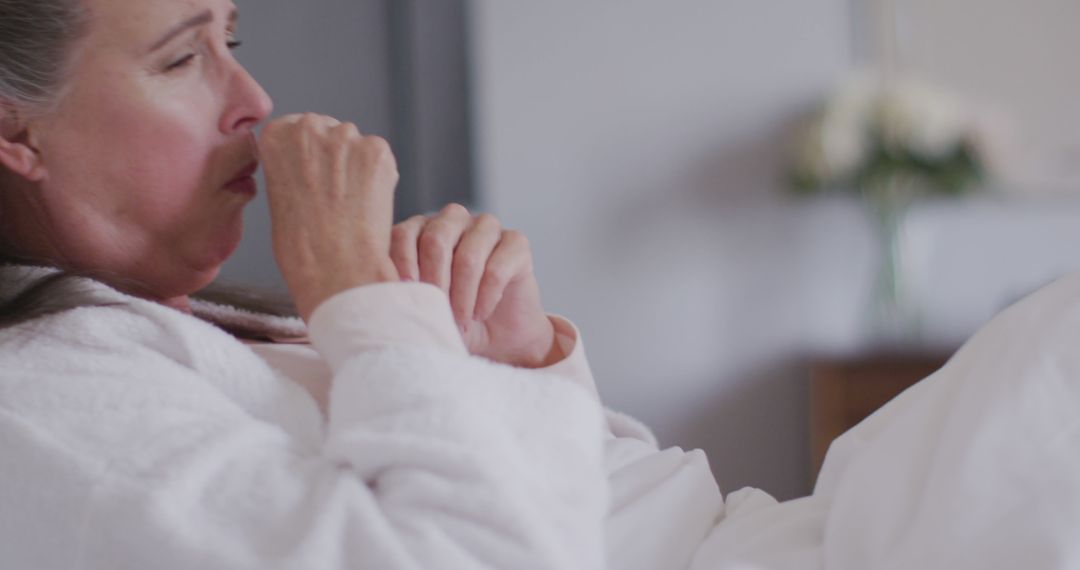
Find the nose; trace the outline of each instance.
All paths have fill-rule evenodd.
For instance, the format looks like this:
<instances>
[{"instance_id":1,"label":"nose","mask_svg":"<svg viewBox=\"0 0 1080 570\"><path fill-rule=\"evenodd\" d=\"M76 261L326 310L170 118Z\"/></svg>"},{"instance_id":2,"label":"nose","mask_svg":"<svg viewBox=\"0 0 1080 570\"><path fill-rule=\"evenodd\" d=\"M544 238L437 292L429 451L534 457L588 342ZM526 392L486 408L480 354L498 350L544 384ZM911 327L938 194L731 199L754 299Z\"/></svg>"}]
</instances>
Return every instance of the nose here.
<instances>
[{"instance_id":1,"label":"nose","mask_svg":"<svg viewBox=\"0 0 1080 570\"><path fill-rule=\"evenodd\" d=\"M219 127L222 133L230 135L240 132L249 131L270 115L273 109L273 103L271 98L245 68L234 60L228 87L227 106L221 120Z\"/></svg>"}]
</instances>

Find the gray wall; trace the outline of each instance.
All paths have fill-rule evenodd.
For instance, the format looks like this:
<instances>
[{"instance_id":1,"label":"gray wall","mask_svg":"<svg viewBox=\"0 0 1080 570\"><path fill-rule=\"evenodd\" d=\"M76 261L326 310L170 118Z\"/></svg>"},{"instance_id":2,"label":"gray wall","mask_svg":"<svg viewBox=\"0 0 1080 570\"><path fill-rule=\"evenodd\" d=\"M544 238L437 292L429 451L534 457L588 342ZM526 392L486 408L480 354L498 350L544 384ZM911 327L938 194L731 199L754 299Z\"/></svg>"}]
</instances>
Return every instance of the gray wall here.
<instances>
[{"instance_id":1,"label":"gray wall","mask_svg":"<svg viewBox=\"0 0 1080 570\"><path fill-rule=\"evenodd\" d=\"M1009 0L908 0L897 3L898 44L896 57L899 65L920 72L960 92L992 114L999 124L993 125L1005 139L1009 182L1029 193L1058 193L1075 194L1080 185L1080 115L1074 111L1080 95L1080 79L1075 60L1080 48L1080 37L1075 27L1080 18L1080 3L1057 0L1029 0L1021 3Z\"/></svg>"},{"instance_id":2,"label":"gray wall","mask_svg":"<svg viewBox=\"0 0 1080 570\"><path fill-rule=\"evenodd\" d=\"M608 404L647 421L665 444L706 449L724 490L752 484L786 498L807 492L806 382L799 356L811 326L817 288L805 279L807 261L821 240L806 240L810 217L781 195L786 128L851 64L850 19L848 0L683 0L659 2L649 0L516 2L477 0L473 3L479 184L487 205L507 223L531 236L545 300L550 309L568 315L580 326L601 393Z\"/></svg>"},{"instance_id":3,"label":"gray wall","mask_svg":"<svg viewBox=\"0 0 1080 570\"><path fill-rule=\"evenodd\" d=\"M816 102L859 62L866 62L865 2L844 0L623 0L520 2L473 0L473 42L479 188L490 210L531 237L547 307L571 317L580 327L605 402L647 421L665 444L705 448L724 491L751 484L785 498L808 493L807 363L814 358L863 352L867 348L866 317L877 262L875 237L858 205L842 198L798 202L784 195L786 150L792 120ZM932 348L954 348L995 311L1050 279L1080 265L1080 208L1073 202L988 198L972 202L921 204L908 218L905 248L910 262L906 276L923 314L923 343ZM1061 1L1009 9L1025 19L1019 36L999 35L984 43L1002 56L989 65L964 37L939 33L939 62L969 61L973 76L996 74L1004 56L1028 53L1043 39L1039 30L1059 30L1030 23L1067 14ZM980 9L970 0L970 11L926 9L923 24L934 29L962 30L959 15ZM1023 101L1051 100L1046 84L1032 83ZM1066 129L1077 112L1064 105L1057 110ZM1059 52L1057 71L1069 74L1068 50ZM1052 65L1021 57L1017 65ZM995 81L1008 84L1014 76L1003 73ZM998 13L1009 2L993 2Z\"/></svg>"}]
</instances>

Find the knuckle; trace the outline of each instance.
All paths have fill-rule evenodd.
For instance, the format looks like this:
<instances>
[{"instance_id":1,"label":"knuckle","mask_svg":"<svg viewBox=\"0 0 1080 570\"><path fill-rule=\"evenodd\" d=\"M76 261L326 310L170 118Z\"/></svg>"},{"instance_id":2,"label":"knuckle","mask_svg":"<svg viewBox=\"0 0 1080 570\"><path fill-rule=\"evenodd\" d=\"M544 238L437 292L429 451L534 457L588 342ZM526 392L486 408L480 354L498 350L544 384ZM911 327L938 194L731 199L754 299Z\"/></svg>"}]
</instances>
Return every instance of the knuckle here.
<instances>
[{"instance_id":1,"label":"knuckle","mask_svg":"<svg viewBox=\"0 0 1080 570\"><path fill-rule=\"evenodd\" d=\"M483 260L478 254L470 252L462 252L455 255L454 264L455 269L471 273L475 273L483 264Z\"/></svg>"},{"instance_id":2,"label":"knuckle","mask_svg":"<svg viewBox=\"0 0 1080 570\"><path fill-rule=\"evenodd\" d=\"M383 157L387 155L392 155L392 151L390 143L385 138L375 135L364 136L362 140L365 148L375 156L379 157Z\"/></svg>"},{"instance_id":3,"label":"knuckle","mask_svg":"<svg viewBox=\"0 0 1080 570\"><path fill-rule=\"evenodd\" d=\"M422 214L418 214L412 216L404 221L401 225L404 225L412 229L418 230L423 227L428 223L428 217Z\"/></svg>"},{"instance_id":4,"label":"knuckle","mask_svg":"<svg viewBox=\"0 0 1080 570\"><path fill-rule=\"evenodd\" d=\"M517 247L528 249L530 246L529 239L522 232L515 230L505 230L503 233L503 239L507 241L508 243Z\"/></svg>"},{"instance_id":5,"label":"knuckle","mask_svg":"<svg viewBox=\"0 0 1080 570\"><path fill-rule=\"evenodd\" d=\"M360 133L358 128L354 123L348 122L343 122L332 127L330 131L334 136L338 137L344 141L351 141L360 137Z\"/></svg>"},{"instance_id":6,"label":"knuckle","mask_svg":"<svg viewBox=\"0 0 1080 570\"><path fill-rule=\"evenodd\" d=\"M414 216L393 226L391 232L392 237L395 242L399 242L410 245L415 248L417 244L417 238L426 221L420 216Z\"/></svg>"},{"instance_id":7,"label":"knuckle","mask_svg":"<svg viewBox=\"0 0 1080 570\"><path fill-rule=\"evenodd\" d=\"M501 223L497 217L492 214L484 212L476 217L476 225L483 228L501 228Z\"/></svg>"},{"instance_id":8,"label":"knuckle","mask_svg":"<svg viewBox=\"0 0 1080 570\"><path fill-rule=\"evenodd\" d=\"M450 203L443 207L440 213L445 216L458 218L463 217L471 216L467 208L461 204L457 203Z\"/></svg>"},{"instance_id":9,"label":"knuckle","mask_svg":"<svg viewBox=\"0 0 1080 570\"><path fill-rule=\"evenodd\" d=\"M490 266L484 270L483 280L488 286L497 287L501 286L508 282L509 278L505 269L501 267L496 267Z\"/></svg>"},{"instance_id":10,"label":"knuckle","mask_svg":"<svg viewBox=\"0 0 1080 570\"><path fill-rule=\"evenodd\" d=\"M372 164L379 165L388 170L390 175L396 178L399 176L397 169L396 159L390 144L387 140L378 136L370 135L368 136L363 136L359 141L361 151Z\"/></svg>"}]
</instances>

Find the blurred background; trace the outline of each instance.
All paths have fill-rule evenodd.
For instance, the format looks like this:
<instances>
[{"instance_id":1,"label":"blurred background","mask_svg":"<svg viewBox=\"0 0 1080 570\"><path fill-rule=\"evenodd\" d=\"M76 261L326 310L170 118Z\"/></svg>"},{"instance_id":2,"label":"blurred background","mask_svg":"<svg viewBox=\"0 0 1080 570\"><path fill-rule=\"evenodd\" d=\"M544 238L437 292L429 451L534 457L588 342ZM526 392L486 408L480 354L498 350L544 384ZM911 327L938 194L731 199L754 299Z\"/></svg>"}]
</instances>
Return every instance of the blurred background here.
<instances>
[{"instance_id":1,"label":"blurred background","mask_svg":"<svg viewBox=\"0 0 1080 570\"><path fill-rule=\"evenodd\" d=\"M239 56L276 101L276 114L307 110L331 114L391 140L402 168L398 216L434 210L450 200L493 213L531 238L546 307L578 324L605 403L649 423L663 444L705 449L725 492L751 484L784 499L807 494L827 439L936 366L985 321L1013 301L1080 265L1080 110L1080 77L1071 62L1080 50L1080 4L1063 0L905 0L623 0L512 2L501 0L235 0L241 11ZM284 288L270 252L267 209L262 197L247 211L245 240L223 274L232 281ZM902 200L879 200L897 187Z\"/></svg>"}]
</instances>

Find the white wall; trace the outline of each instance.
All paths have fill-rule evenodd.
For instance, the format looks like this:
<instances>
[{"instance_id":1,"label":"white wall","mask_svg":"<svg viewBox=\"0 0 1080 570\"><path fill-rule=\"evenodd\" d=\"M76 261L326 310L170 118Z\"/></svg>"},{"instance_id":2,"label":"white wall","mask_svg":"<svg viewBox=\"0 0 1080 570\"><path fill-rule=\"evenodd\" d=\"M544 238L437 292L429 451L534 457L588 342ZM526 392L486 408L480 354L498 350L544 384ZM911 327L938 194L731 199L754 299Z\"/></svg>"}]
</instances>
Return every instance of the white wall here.
<instances>
[{"instance_id":1,"label":"white wall","mask_svg":"<svg viewBox=\"0 0 1080 570\"><path fill-rule=\"evenodd\" d=\"M789 121L815 102L854 62L852 5L846 0L674 0L566 1L522 3L474 0L472 24L480 191L486 206L531 237L547 305L580 325L603 397L610 406L632 413L653 426L664 444L705 448L725 490L753 484L784 498L808 493L806 361L823 355L866 350L865 323L879 249L858 205L838 198L800 202L783 197L783 150ZM921 204L910 213L905 244L913 301L922 311L922 343L934 349L953 349L994 313L1034 288L1080 265L1080 203L1061 197L1050 200L988 198L958 203ZM997 43L1038 41L1041 27L1028 25L1026 35L999 39ZM942 62L960 57L943 45Z\"/></svg>"},{"instance_id":2,"label":"white wall","mask_svg":"<svg viewBox=\"0 0 1080 570\"><path fill-rule=\"evenodd\" d=\"M1013 140L1014 167L1010 177L1029 191L1076 191L1080 186L1080 115L1076 111L1080 90L1080 74L1075 63L1080 44L1077 24L1080 20L1080 3L1066 0L948 0L905 0L896 2L897 32L896 60L898 64L928 76L1005 115Z\"/></svg>"},{"instance_id":3,"label":"white wall","mask_svg":"<svg viewBox=\"0 0 1080 570\"><path fill-rule=\"evenodd\" d=\"M658 2L652 0L519 2L476 0L473 5L474 87L481 195L487 207L531 237L548 309L568 315L581 327L602 395L610 406L630 412L653 426L664 443L706 448L725 489L754 484L786 498L807 492L806 381L800 358L818 312L845 319L845 298L833 303L841 312L817 302L808 252L831 249L829 235L813 235L814 220L852 225L856 235L863 229L846 204L795 205L780 196L783 138L790 119L803 111L850 66L850 17L847 0L686 0ZM819 263L836 265L828 275L859 279L860 270L828 256ZM866 258L869 248L839 240L839 254Z\"/></svg>"}]
</instances>

